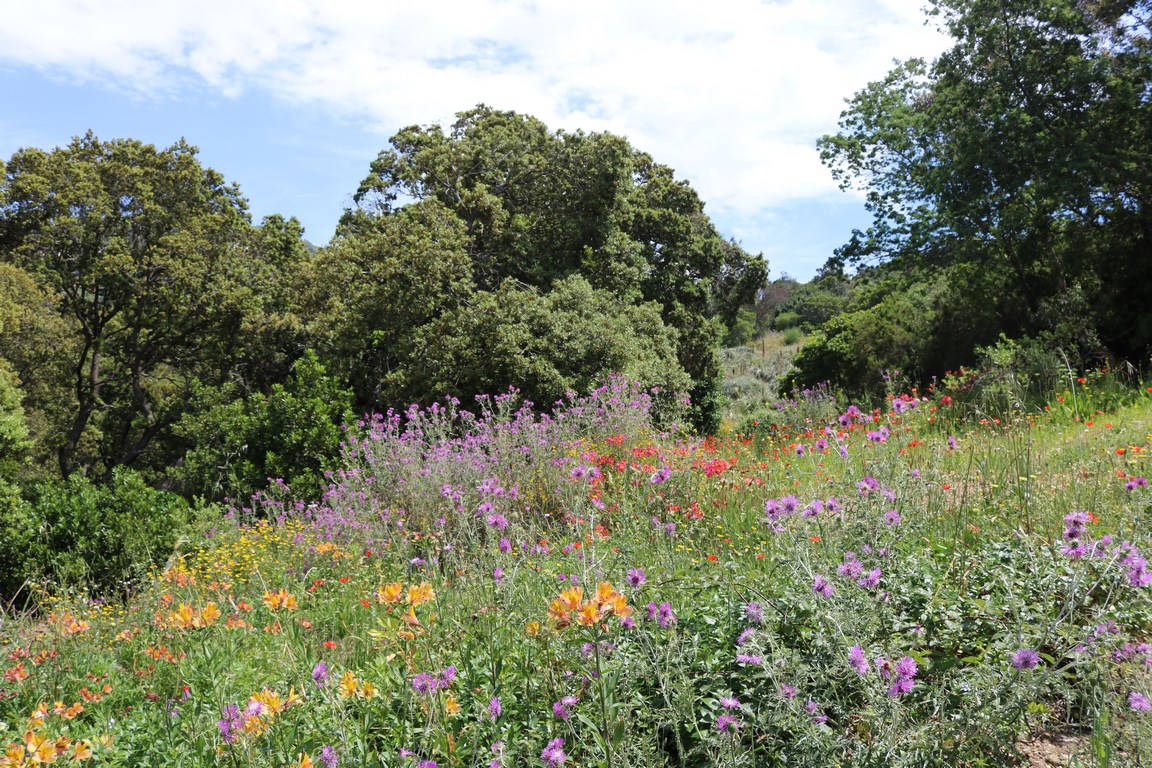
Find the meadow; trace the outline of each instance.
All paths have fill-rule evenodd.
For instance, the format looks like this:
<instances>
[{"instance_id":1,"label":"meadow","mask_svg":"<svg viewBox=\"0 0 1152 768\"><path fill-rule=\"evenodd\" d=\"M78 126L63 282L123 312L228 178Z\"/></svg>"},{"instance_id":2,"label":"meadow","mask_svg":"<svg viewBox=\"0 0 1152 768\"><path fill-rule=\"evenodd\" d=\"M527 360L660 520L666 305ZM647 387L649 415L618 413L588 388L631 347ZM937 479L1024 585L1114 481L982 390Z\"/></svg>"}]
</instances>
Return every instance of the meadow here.
<instances>
[{"instance_id":1,"label":"meadow","mask_svg":"<svg viewBox=\"0 0 1152 768\"><path fill-rule=\"evenodd\" d=\"M586 397L569 397L543 416L511 394L483 401L476 417L452 403L377 416L347 428L342 467L319 500L295 499L287 486L201 517L170 560L118 600L42 591L40 611L3 617L0 631L0 767L63 764L135 766L549 766L992 766L1021 764L1021 744L1040 733L1072 736L1066 759L1074 765L1142 765L1152 760L1152 533L1152 490L1148 486L1152 393L1097 373L1067 380L1035 407L970 397L977 374L961 374L929 391L894 391L882 408L860 410L817 390L766 409L740 434L703 438L651 426L652 396L618 378Z\"/></svg>"}]
</instances>

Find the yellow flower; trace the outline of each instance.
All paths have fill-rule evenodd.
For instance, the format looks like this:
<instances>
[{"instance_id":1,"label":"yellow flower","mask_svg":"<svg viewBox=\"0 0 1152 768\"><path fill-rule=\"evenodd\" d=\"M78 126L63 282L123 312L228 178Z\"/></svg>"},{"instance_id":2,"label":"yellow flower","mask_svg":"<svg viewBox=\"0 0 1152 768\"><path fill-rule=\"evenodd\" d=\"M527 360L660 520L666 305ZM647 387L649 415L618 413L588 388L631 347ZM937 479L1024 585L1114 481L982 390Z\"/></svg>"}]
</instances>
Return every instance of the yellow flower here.
<instances>
[{"instance_id":1,"label":"yellow flower","mask_svg":"<svg viewBox=\"0 0 1152 768\"><path fill-rule=\"evenodd\" d=\"M403 584L399 582L395 582L379 587L376 599L379 604L390 604L399 602L402 598L403 590Z\"/></svg>"},{"instance_id":2,"label":"yellow flower","mask_svg":"<svg viewBox=\"0 0 1152 768\"><path fill-rule=\"evenodd\" d=\"M365 681L360 684L359 694L362 698L371 699L377 695L378 691L374 684L369 681Z\"/></svg>"},{"instance_id":3,"label":"yellow flower","mask_svg":"<svg viewBox=\"0 0 1152 768\"><path fill-rule=\"evenodd\" d=\"M346 671L342 676L338 688L339 693L346 698L355 696L359 688L359 684L354 674L350 671Z\"/></svg>"},{"instance_id":4,"label":"yellow flower","mask_svg":"<svg viewBox=\"0 0 1152 768\"><path fill-rule=\"evenodd\" d=\"M433 600L435 596L432 586L426 582L416 585L409 588L407 595L407 601L411 606L415 607L425 602Z\"/></svg>"},{"instance_id":5,"label":"yellow flower","mask_svg":"<svg viewBox=\"0 0 1152 768\"><path fill-rule=\"evenodd\" d=\"M314 768L314 763L308 753L298 753L298 762L292 768Z\"/></svg>"},{"instance_id":6,"label":"yellow flower","mask_svg":"<svg viewBox=\"0 0 1152 768\"><path fill-rule=\"evenodd\" d=\"M461 705L458 702L454 697L448 697L445 702L445 709L448 715L452 716L457 715L462 711Z\"/></svg>"}]
</instances>

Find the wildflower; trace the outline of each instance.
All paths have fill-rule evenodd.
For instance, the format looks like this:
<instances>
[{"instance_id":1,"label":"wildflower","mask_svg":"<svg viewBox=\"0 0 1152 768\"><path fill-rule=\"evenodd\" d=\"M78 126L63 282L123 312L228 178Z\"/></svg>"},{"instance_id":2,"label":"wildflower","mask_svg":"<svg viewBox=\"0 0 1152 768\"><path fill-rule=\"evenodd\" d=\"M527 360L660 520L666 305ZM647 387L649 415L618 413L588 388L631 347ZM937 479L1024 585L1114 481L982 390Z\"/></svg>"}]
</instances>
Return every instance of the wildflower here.
<instances>
[{"instance_id":1,"label":"wildflower","mask_svg":"<svg viewBox=\"0 0 1152 768\"><path fill-rule=\"evenodd\" d=\"M501 531L505 530L508 525L508 520L500 513L496 512L487 516L487 523L489 526Z\"/></svg>"},{"instance_id":2,"label":"wildflower","mask_svg":"<svg viewBox=\"0 0 1152 768\"><path fill-rule=\"evenodd\" d=\"M541 759L548 768L559 768L567 761L567 756L563 749L564 742L564 738L557 738L550 741L541 754Z\"/></svg>"},{"instance_id":3,"label":"wildflower","mask_svg":"<svg viewBox=\"0 0 1152 768\"><path fill-rule=\"evenodd\" d=\"M719 702L721 706L727 709L738 709L742 706L737 698L728 696L719 698Z\"/></svg>"},{"instance_id":4,"label":"wildflower","mask_svg":"<svg viewBox=\"0 0 1152 768\"><path fill-rule=\"evenodd\" d=\"M835 514L841 510L841 503L834 497L830 497L825 502L825 507L829 513Z\"/></svg>"},{"instance_id":5,"label":"wildflower","mask_svg":"<svg viewBox=\"0 0 1152 768\"><path fill-rule=\"evenodd\" d=\"M492 697L488 706L488 715L490 720L495 721L502 713L502 706L498 697Z\"/></svg>"},{"instance_id":6,"label":"wildflower","mask_svg":"<svg viewBox=\"0 0 1152 768\"><path fill-rule=\"evenodd\" d=\"M738 718L729 714L723 714L718 716L715 722L715 726L716 730L722 733L734 733L742 726Z\"/></svg>"},{"instance_id":7,"label":"wildflower","mask_svg":"<svg viewBox=\"0 0 1152 768\"><path fill-rule=\"evenodd\" d=\"M861 676L866 675L869 670L869 665L861 646L852 646L849 652L849 665Z\"/></svg>"},{"instance_id":8,"label":"wildflower","mask_svg":"<svg viewBox=\"0 0 1152 768\"><path fill-rule=\"evenodd\" d=\"M1148 484L1148 480L1140 475L1129 479L1129 481L1125 484L1125 488L1130 491L1134 490L1139 487L1146 487Z\"/></svg>"},{"instance_id":9,"label":"wildflower","mask_svg":"<svg viewBox=\"0 0 1152 768\"><path fill-rule=\"evenodd\" d=\"M577 698L573 696L566 696L553 704L553 712L555 717L561 720L567 721L571 715L571 708L575 706L578 702Z\"/></svg>"},{"instance_id":10,"label":"wildflower","mask_svg":"<svg viewBox=\"0 0 1152 768\"><path fill-rule=\"evenodd\" d=\"M889 662L881 657L876 660L877 666L881 671L882 676L887 680L893 677L891 686L888 691L888 695L892 697L898 697L910 692L914 684L914 679L918 671L917 664L911 657L905 656L894 666Z\"/></svg>"},{"instance_id":11,"label":"wildflower","mask_svg":"<svg viewBox=\"0 0 1152 768\"><path fill-rule=\"evenodd\" d=\"M319 756L320 763L326 768L336 768L339 761L339 757L335 748L329 745L325 745L321 749Z\"/></svg>"},{"instance_id":12,"label":"wildflower","mask_svg":"<svg viewBox=\"0 0 1152 768\"><path fill-rule=\"evenodd\" d=\"M789 516L795 514L799 507L800 503L798 498L792 494L781 498L779 501L781 509L784 515Z\"/></svg>"},{"instance_id":13,"label":"wildflower","mask_svg":"<svg viewBox=\"0 0 1152 768\"><path fill-rule=\"evenodd\" d=\"M631 587L636 588L646 583L646 574L644 570L640 568L633 568L628 571L626 581Z\"/></svg>"},{"instance_id":14,"label":"wildflower","mask_svg":"<svg viewBox=\"0 0 1152 768\"><path fill-rule=\"evenodd\" d=\"M329 672L326 663L323 661L319 661L314 667L311 673L311 677L318 688L322 688L329 680Z\"/></svg>"},{"instance_id":15,"label":"wildflower","mask_svg":"<svg viewBox=\"0 0 1152 768\"><path fill-rule=\"evenodd\" d=\"M1128 701L1130 709L1137 711L1143 711L1145 712L1152 711L1152 704L1147 697L1137 692L1133 691L1128 694Z\"/></svg>"},{"instance_id":16,"label":"wildflower","mask_svg":"<svg viewBox=\"0 0 1152 768\"><path fill-rule=\"evenodd\" d=\"M857 579L857 584L862 587L870 589L875 588L879 583L883 571L878 567L873 569L866 575Z\"/></svg>"},{"instance_id":17,"label":"wildflower","mask_svg":"<svg viewBox=\"0 0 1152 768\"><path fill-rule=\"evenodd\" d=\"M1086 529L1086 526L1090 519L1088 513L1083 511L1075 511L1064 517L1066 527L1062 536L1067 540L1072 541L1079 540L1083 535Z\"/></svg>"},{"instance_id":18,"label":"wildflower","mask_svg":"<svg viewBox=\"0 0 1152 768\"><path fill-rule=\"evenodd\" d=\"M780 686L780 692L783 697L787 699L795 698L796 694L796 689L790 685L785 684Z\"/></svg>"},{"instance_id":19,"label":"wildflower","mask_svg":"<svg viewBox=\"0 0 1152 768\"><path fill-rule=\"evenodd\" d=\"M502 568L498 567L493 570L493 579L496 584L503 584L504 580L504 572Z\"/></svg>"},{"instance_id":20,"label":"wildflower","mask_svg":"<svg viewBox=\"0 0 1152 768\"><path fill-rule=\"evenodd\" d=\"M812 588L814 593L822 597L830 597L836 593L835 587L822 576L815 575Z\"/></svg>"},{"instance_id":21,"label":"wildflower","mask_svg":"<svg viewBox=\"0 0 1152 768\"><path fill-rule=\"evenodd\" d=\"M737 654L736 659L738 663L745 664L752 666L762 666L763 664L762 656L749 654Z\"/></svg>"},{"instance_id":22,"label":"wildflower","mask_svg":"<svg viewBox=\"0 0 1152 768\"><path fill-rule=\"evenodd\" d=\"M501 553L507 553L511 551L512 547L510 540L506 538L501 538L498 545L498 548Z\"/></svg>"},{"instance_id":23,"label":"wildflower","mask_svg":"<svg viewBox=\"0 0 1152 768\"><path fill-rule=\"evenodd\" d=\"M893 509L885 513L884 517L885 521L888 526L895 526L900 524L902 520L900 513L897 510Z\"/></svg>"},{"instance_id":24,"label":"wildflower","mask_svg":"<svg viewBox=\"0 0 1152 768\"><path fill-rule=\"evenodd\" d=\"M826 715L819 713L819 706L812 700L807 700L805 707L811 716L813 723L819 725L827 722L828 719Z\"/></svg>"},{"instance_id":25,"label":"wildflower","mask_svg":"<svg viewBox=\"0 0 1152 768\"><path fill-rule=\"evenodd\" d=\"M1039 654L1034 650L1025 648L1017 650L1013 657L1011 664L1016 670L1027 670L1035 668L1039 662Z\"/></svg>"},{"instance_id":26,"label":"wildflower","mask_svg":"<svg viewBox=\"0 0 1152 768\"><path fill-rule=\"evenodd\" d=\"M429 673L425 672L417 674L413 679L412 684L413 690L417 693L423 695L428 695L438 689L438 681L436 677Z\"/></svg>"},{"instance_id":27,"label":"wildflower","mask_svg":"<svg viewBox=\"0 0 1152 768\"><path fill-rule=\"evenodd\" d=\"M661 484L665 482L670 478L671 472L667 467L663 467L656 471L649 479L650 484Z\"/></svg>"},{"instance_id":28,"label":"wildflower","mask_svg":"<svg viewBox=\"0 0 1152 768\"><path fill-rule=\"evenodd\" d=\"M667 536L672 537L675 535L677 527L675 522L669 522L664 525L664 531Z\"/></svg>"},{"instance_id":29,"label":"wildflower","mask_svg":"<svg viewBox=\"0 0 1152 768\"><path fill-rule=\"evenodd\" d=\"M797 456L802 458L805 454L806 450L804 444L797 444L795 448L795 452Z\"/></svg>"},{"instance_id":30,"label":"wildflower","mask_svg":"<svg viewBox=\"0 0 1152 768\"><path fill-rule=\"evenodd\" d=\"M755 636L756 630L751 627L746 627L737 638L736 643L737 646L741 646L745 644Z\"/></svg>"},{"instance_id":31,"label":"wildflower","mask_svg":"<svg viewBox=\"0 0 1152 768\"><path fill-rule=\"evenodd\" d=\"M423 760L418 763L418 768L438 768L438 764L432 760Z\"/></svg>"},{"instance_id":32,"label":"wildflower","mask_svg":"<svg viewBox=\"0 0 1152 768\"><path fill-rule=\"evenodd\" d=\"M822 502L818 500L814 500L802 511L802 516L806 518L812 518L817 516L822 510Z\"/></svg>"}]
</instances>

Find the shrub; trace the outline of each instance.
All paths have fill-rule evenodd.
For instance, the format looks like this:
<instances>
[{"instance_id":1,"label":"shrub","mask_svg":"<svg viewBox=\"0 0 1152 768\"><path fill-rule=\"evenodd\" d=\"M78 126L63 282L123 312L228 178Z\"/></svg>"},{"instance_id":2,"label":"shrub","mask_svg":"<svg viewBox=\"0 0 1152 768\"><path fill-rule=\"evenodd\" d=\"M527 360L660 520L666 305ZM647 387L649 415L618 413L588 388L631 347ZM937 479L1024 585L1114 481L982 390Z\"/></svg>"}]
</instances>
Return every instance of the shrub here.
<instances>
[{"instance_id":1,"label":"shrub","mask_svg":"<svg viewBox=\"0 0 1152 768\"><path fill-rule=\"evenodd\" d=\"M32 489L33 502L15 507L19 514L14 517L5 517L0 538L12 537L26 544L22 563L17 563L17 576L47 581L56 589L87 588L95 597L126 595L150 567L168 559L190 518L189 506L180 496L151 488L137 472L119 467L107 485L98 485L77 474L65 481L40 484Z\"/></svg>"}]
</instances>

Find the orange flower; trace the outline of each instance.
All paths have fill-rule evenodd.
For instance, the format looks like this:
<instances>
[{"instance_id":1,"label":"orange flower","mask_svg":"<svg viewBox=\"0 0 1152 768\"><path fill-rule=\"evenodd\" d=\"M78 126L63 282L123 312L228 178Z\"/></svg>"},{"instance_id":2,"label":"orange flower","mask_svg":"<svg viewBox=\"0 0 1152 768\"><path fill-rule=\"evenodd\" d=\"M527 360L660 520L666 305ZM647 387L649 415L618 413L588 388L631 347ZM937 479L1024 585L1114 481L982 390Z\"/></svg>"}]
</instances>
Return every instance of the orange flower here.
<instances>
[{"instance_id":1,"label":"orange flower","mask_svg":"<svg viewBox=\"0 0 1152 768\"><path fill-rule=\"evenodd\" d=\"M577 618L578 623L584 626L594 626L599 620L601 612L597 604L590 600L582 605Z\"/></svg>"},{"instance_id":2,"label":"orange flower","mask_svg":"<svg viewBox=\"0 0 1152 768\"><path fill-rule=\"evenodd\" d=\"M425 582L417 586L415 585L409 588L407 595L407 602L413 607L432 600L436 597L431 585Z\"/></svg>"},{"instance_id":3,"label":"orange flower","mask_svg":"<svg viewBox=\"0 0 1152 768\"><path fill-rule=\"evenodd\" d=\"M341 695L347 698L354 697L359 689L359 683L354 675L351 671L346 671L342 676L338 688L338 690Z\"/></svg>"},{"instance_id":4,"label":"orange flower","mask_svg":"<svg viewBox=\"0 0 1152 768\"><path fill-rule=\"evenodd\" d=\"M379 587L376 598L379 604L390 604L400 602L403 592L403 584L399 582L396 582Z\"/></svg>"},{"instance_id":5,"label":"orange flower","mask_svg":"<svg viewBox=\"0 0 1152 768\"><path fill-rule=\"evenodd\" d=\"M572 587L560 593L559 601L566 612L574 612L579 611L583 601L583 590L579 587Z\"/></svg>"}]
</instances>

